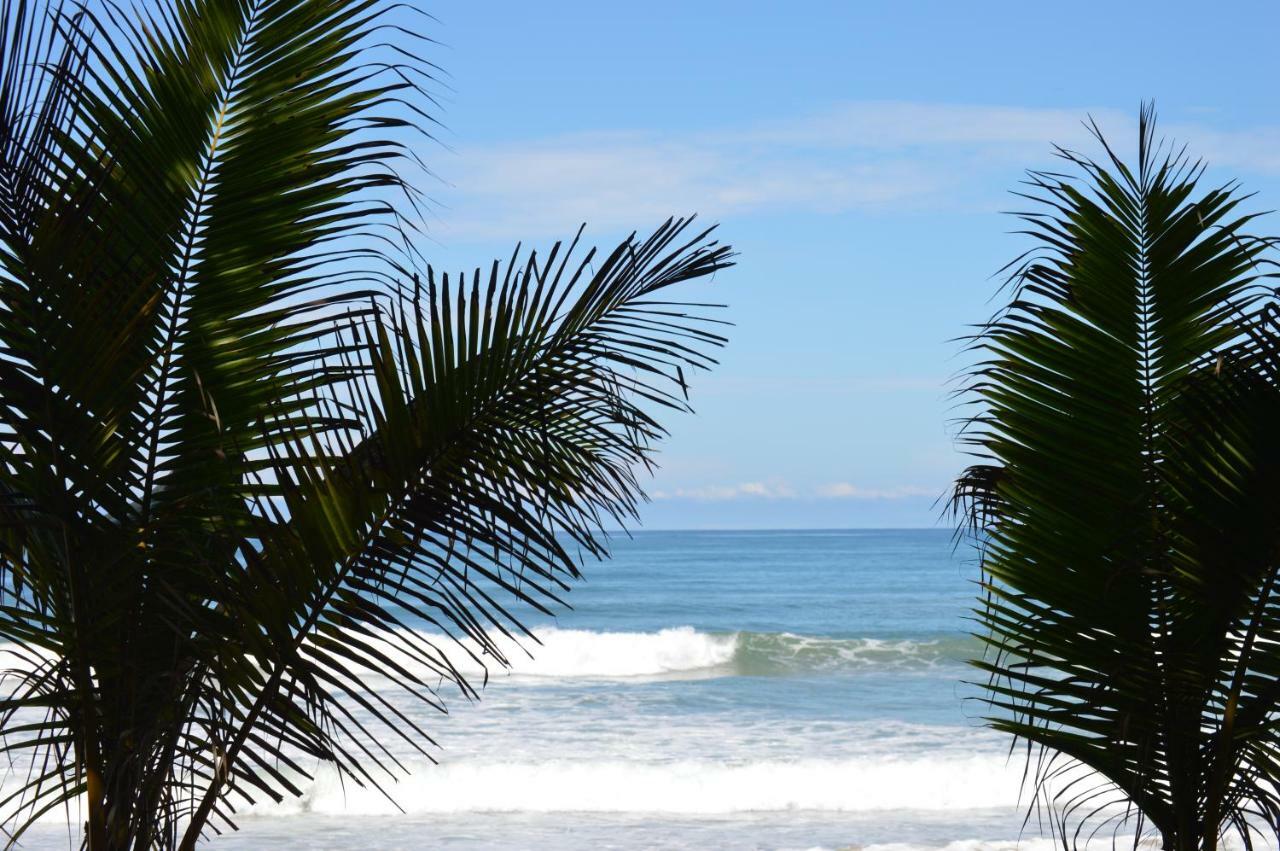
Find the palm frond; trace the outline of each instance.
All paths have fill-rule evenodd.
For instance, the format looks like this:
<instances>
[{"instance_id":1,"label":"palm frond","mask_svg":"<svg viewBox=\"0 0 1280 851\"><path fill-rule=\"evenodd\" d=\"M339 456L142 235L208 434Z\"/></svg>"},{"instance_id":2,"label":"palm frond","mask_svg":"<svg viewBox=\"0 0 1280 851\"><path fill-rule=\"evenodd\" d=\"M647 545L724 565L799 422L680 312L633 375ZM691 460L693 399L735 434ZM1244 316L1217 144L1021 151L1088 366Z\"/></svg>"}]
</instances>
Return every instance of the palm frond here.
<instances>
[{"instance_id":1,"label":"palm frond","mask_svg":"<svg viewBox=\"0 0 1280 851\"><path fill-rule=\"evenodd\" d=\"M676 392L682 368L702 369L714 362L703 352L724 342L704 309L663 300L664 289L726 267L730 251L674 220L643 241L627 239L590 274L593 252L571 262L572 249L557 244L542 262L535 256L456 281L428 270L426 283L400 295L380 324L371 319L352 334L367 347L370 371L352 392L367 417L353 430L280 442L272 477L283 508L263 507L259 549L246 563L241 594L229 605L230 621L253 627L243 641L254 662L237 670L229 666L251 657L233 653L218 679L242 689L234 715L242 719L224 749L232 760L252 746L250 732L298 730L297 717L324 719L307 728L306 753L334 760L356 783L377 783L366 765L394 777L395 758L377 751L379 737L344 712L344 703L359 704L384 731L415 747L427 735L383 699L364 678L371 671L416 697L436 704L434 681L452 682L465 696L478 693L449 657L459 652L500 667L509 663L497 637L532 640L521 613L559 608L582 559L607 556L602 533L633 520L641 491L634 471L650 463L651 445L665 432L647 408L688 409ZM249 771L244 778L270 795L275 784ZM278 758L280 750L259 740L260 762ZM425 638L410 627L430 623L437 631ZM205 807L216 806L212 787Z\"/></svg>"},{"instance_id":2,"label":"palm frond","mask_svg":"<svg viewBox=\"0 0 1280 851\"><path fill-rule=\"evenodd\" d=\"M1132 168L1109 149L1102 163L1063 150L1083 179L1034 173L1028 195L1039 207L1021 218L1042 248L1011 270L1011 303L973 338L980 359L967 390L979 408L965 438L979 460L957 483L955 502L980 544L984 596L976 613L990 652L975 664L990 676L985 694L992 725L1068 759L1037 760L1031 776L1037 799L1056 811L1055 825L1064 847L1078 835L1068 824L1094 818L1139 837L1144 823L1162 835L1168 848L1212 848L1225 831L1250 841L1248 823L1280 834L1275 766L1277 674L1272 641L1280 624L1270 593L1280 561L1279 469L1266 436L1280 423L1273 325L1262 320L1271 308L1269 241L1248 236L1253 217L1239 212L1240 196L1233 185L1202 191L1203 166L1157 140L1150 108L1140 116L1138 159ZM1080 765L1106 778L1102 786L1071 785Z\"/></svg>"},{"instance_id":3,"label":"palm frond","mask_svg":"<svg viewBox=\"0 0 1280 851\"><path fill-rule=\"evenodd\" d=\"M353 782L381 787L400 767L386 734L426 753L430 734L367 678L377 674L428 705L442 706L441 680L475 696L456 659L505 664L500 637L532 639L520 619L559 606L582 561L607 554L602 532L633 518L664 409L687 410L685 371L712 365L708 352L724 342L705 307L668 301L667 289L726 267L731 252L679 219L600 258L560 246L457 279L435 274L415 249L422 164L412 147L430 135L434 65L383 37L420 39L421 14L390 0L182 0L127 9L106 1L66 8L2 0L0 89L0 567L0 637L18 649L0 702L1 752L31 768L0 808L14 842L39 814L86 801L89 848L191 847L204 832L230 826L239 803L296 793L316 759L332 762Z\"/></svg>"}]
</instances>

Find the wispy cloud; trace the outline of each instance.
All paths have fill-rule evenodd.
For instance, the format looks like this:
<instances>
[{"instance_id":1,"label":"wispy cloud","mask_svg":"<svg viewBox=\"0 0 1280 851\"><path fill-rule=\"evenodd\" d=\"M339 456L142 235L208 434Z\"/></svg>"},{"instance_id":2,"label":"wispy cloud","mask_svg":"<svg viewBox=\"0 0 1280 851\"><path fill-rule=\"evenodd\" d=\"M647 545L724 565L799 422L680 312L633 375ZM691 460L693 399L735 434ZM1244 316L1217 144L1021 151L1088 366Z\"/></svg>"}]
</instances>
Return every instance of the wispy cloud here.
<instances>
[{"instance_id":1,"label":"wispy cloud","mask_svg":"<svg viewBox=\"0 0 1280 851\"><path fill-rule=\"evenodd\" d=\"M840 105L823 113L773 122L672 136L649 131L583 134L459 150L459 156L443 167L452 184L437 232L444 239L476 239L565 233L584 220L599 228L637 225L696 210L714 218L769 212L835 212L933 207L940 203L954 204L977 168L1020 166L1029 158L1047 159L1050 143L1083 141L1082 110L873 102Z\"/></svg>"},{"instance_id":2,"label":"wispy cloud","mask_svg":"<svg viewBox=\"0 0 1280 851\"><path fill-rule=\"evenodd\" d=\"M1180 143L1186 143L1191 154L1206 161L1216 169L1224 171L1242 171L1265 175L1280 175L1280 126L1265 126L1233 131L1224 131L1197 124L1162 124L1163 135Z\"/></svg>"},{"instance_id":3,"label":"wispy cloud","mask_svg":"<svg viewBox=\"0 0 1280 851\"><path fill-rule=\"evenodd\" d=\"M947 376L888 374L879 375L865 374L834 376L813 376L798 374L772 374L744 376L724 376L714 373L699 379L697 390L699 396L745 395L758 396L763 393L778 394L796 393L834 395L841 394L852 395L910 393L945 394L950 386Z\"/></svg>"},{"instance_id":4,"label":"wispy cloud","mask_svg":"<svg viewBox=\"0 0 1280 851\"><path fill-rule=\"evenodd\" d=\"M1088 115L1104 126L1124 123L1131 120L1122 113L1104 109L1031 108L1003 106L881 101L840 104L822 113L762 128L747 138L805 147L828 147L870 149L936 148L941 147L987 147L1034 146L1041 151L1050 143L1071 144L1088 136L1083 123Z\"/></svg>"},{"instance_id":5,"label":"wispy cloud","mask_svg":"<svg viewBox=\"0 0 1280 851\"><path fill-rule=\"evenodd\" d=\"M690 500L700 502L720 502L749 499L754 500L780 500L847 499L872 501L887 500L899 500L914 497L937 497L938 489L913 486L900 486L885 488L869 488L846 482L836 482L805 489L798 489L779 481L767 482L756 481L727 485L711 485L655 491L650 495L656 500Z\"/></svg>"},{"instance_id":6,"label":"wispy cloud","mask_svg":"<svg viewBox=\"0 0 1280 851\"><path fill-rule=\"evenodd\" d=\"M671 215L697 211L715 219L767 213L987 209L1005 203L1005 190L1026 166L1051 165L1053 143L1093 152L1096 148L1083 122L1089 115L1108 133L1119 137L1133 129L1134 117L1126 112L1088 107L1050 108L898 102L839 103L822 112L748 125L677 134L644 131L579 134L460 149L457 157L440 165L451 184L442 197L445 207L433 229L443 241L562 236L586 220L596 229L645 226ZM1280 126L1226 131L1195 123L1166 124L1163 131L1218 167L1280 175Z\"/></svg>"},{"instance_id":7,"label":"wispy cloud","mask_svg":"<svg viewBox=\"0 0 1280 851\"><path fill-rule=\"evenodd\" d=\"M923 164L877 157L873 162L826 162L800 156L780 156L771 152L734 151L717 143L664 141L638 134L624 138L574 138L479 151L463 156L454 182L459 205L445 212L437 232L445 238L473 239L565 233L584 220L599 228L634 226L696 211L713 218L770 210L833 212L922 201L938 192L941 176Z\"/></svg>"},{"instance_id":8,"label":"wispy cloud","mask_svg":"<svg viewBox=\"0 0 1280 851\"><path fill-rule=\"evenodd\" d=\"M745 498L768 499L792 499L797 495L788 485L776 483L768 484L761 482L747 482L733 485L714 485L654 491L651 495L656 500L683 499L702 501L725 501Z\"/></svg>"},{"instance_id":9,"label":"wispy cloud","mask_svg":"<svg viewBox=\"0 0 1280 851\"><path fill-rule=\"evenodd\" d=\"M938 489L913 486L902 486L890 488L868 488L845 482L838 482L819 487L816 492L819 497L839 499L876 500L894 500L915 497L937 497L939 493Z\"/></svg>"}]
</instances>

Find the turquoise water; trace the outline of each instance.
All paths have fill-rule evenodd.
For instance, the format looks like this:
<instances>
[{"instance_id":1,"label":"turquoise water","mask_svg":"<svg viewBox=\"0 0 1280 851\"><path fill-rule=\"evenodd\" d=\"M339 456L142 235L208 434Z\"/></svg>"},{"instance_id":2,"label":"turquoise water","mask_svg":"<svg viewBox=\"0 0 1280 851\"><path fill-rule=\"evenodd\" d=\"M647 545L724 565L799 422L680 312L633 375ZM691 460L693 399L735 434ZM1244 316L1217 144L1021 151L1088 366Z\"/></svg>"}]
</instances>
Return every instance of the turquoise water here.
<instances>
[{"instance_id":1,"label":"turquoise water","mask_svg":"<svg viewBox=\"0 0 1280 851\"><path fill-rule=\"evenodd\" d=\"M613 561L588 566L587 579L568 595L574 611L532 621L542 644L510 674L493 677L478 705L452 698L447 718L413 706L440 741L439 766L412 759L413 775L393 788L402 813L375 794L344 786L323 771L302 800L257 808L240 819L241 833L215 840L213 848L833 848L856 847L999 849L1014 840L1038 836L1034 825L1025 832L1018 799L1021 759L1008 759L1008 741L981 728L963 660L977 649L966 633L976 571L965 548L955 552L949 531L649 532L616 541Z\"/></svg>"}]
</instances>

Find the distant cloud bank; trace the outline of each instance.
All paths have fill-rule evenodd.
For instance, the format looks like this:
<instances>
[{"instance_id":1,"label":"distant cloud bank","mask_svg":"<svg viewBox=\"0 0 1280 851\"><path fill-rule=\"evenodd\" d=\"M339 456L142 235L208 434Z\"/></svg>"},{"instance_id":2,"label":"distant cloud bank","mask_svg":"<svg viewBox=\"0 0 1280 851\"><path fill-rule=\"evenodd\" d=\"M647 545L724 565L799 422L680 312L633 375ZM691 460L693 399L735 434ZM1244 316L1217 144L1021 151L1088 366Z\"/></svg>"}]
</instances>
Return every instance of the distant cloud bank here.
<instances>
[{"instance_id":1,"label":"distant cloud bank","mask_svg":"<svg viewBox=\"0 0 1280 851\"><path fill-rule=\"evenodd\" d=\"M763 500L843 500L847 499L875 501L927 497L935 498L941 493L940 489L915 486L899 486L887 488L868 488L845 482L835 482L808 489L798 489L784 483L755 481L729 485L714 485L653 491L650 496L657 501L686 500L701 502L719 502L748 499Z\"/></svg>"},{"instance_id":2,"label":"distant cloud bank","mask_svg":"<svg viewBox=\"0 0 1280 851\"><path fill-rule=\"evenodd\" d=\"M1135 120L1129 112L1111 109L1025 107L899 102L859 102L836 105L821 113L744 126L673 135L643 130L584 134L459 148L458 156L441 164L448 182L441 221L427 224L445 242L565 236L584 220L600 230L654 224L670 215L697 211L712 219L758 214L951 209L989 209L1006 203L1005 191L1027 166L1051 166L1053 144L1094 152L1096 147L1083 123L1089 115L1112 137L1129 133ZM1280 127L1225 131L1197 123L1167 123L1163 132L1218 168L1280 174Z\"/></svg>"},{"instance_id":3,"label":"distant cloud bank","mask_svg":"<svg viewBox=\"0 0 1280 851\"><path fill-rule=\"evenodd\" d=\"M910 486L904 486L885 489L879 488L866 488L844 482L840 482L817 488L817 495L824 498L851 499L884 500L901 499L911 497L936 497L939 493L939 489Z\"/></svg>"}]
</instances>

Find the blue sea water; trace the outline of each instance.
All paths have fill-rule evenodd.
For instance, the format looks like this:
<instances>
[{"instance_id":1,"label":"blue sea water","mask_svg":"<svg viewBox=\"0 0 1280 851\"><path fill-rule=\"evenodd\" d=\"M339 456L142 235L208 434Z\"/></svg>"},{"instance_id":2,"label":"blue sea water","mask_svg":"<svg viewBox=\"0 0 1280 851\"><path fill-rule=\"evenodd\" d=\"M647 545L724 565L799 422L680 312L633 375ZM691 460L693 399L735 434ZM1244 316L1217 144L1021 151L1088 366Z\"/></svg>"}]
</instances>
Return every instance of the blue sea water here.
<instances>
[{"instance_id":1,"label":"blue sea water","mask_svg":"<svg viewBox=\"0 0 1280 851\"><path fill-rule=\"evenodd\" d=\"M542 645L489 682L479 703L451 699L447 716L409 707L439 739L438 766L404 752L413 774L391 787L399 810L374 792L354 788L322 770L301 800L257 806L239 818L240 832L213 841L211 848L363 849L368 848L865 848L975 850L1038 846L1038 828L1022 823L1026 805L1019 803L1022 758L1009 755L1009 741L981 727L975 688L962 683L981 676L963 663L979 649L967 633L977 571L970 553L945 530L644 532L615 541L613 560L588 566L586 579L568 595L574 610L532 622ZM64 832L38 835L31 847L67 847Z\"/></svg>"}]
</instances>

